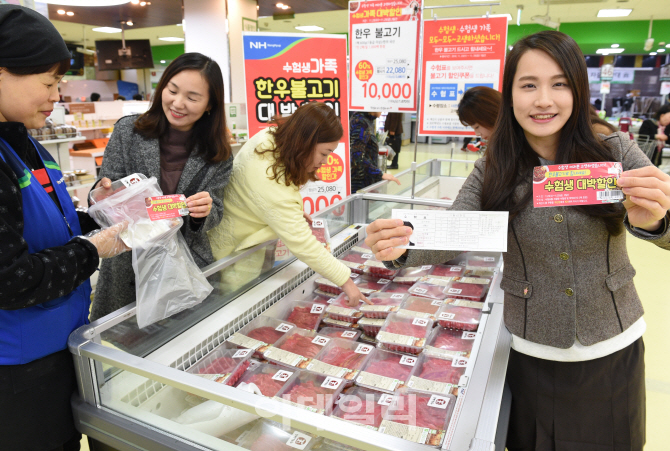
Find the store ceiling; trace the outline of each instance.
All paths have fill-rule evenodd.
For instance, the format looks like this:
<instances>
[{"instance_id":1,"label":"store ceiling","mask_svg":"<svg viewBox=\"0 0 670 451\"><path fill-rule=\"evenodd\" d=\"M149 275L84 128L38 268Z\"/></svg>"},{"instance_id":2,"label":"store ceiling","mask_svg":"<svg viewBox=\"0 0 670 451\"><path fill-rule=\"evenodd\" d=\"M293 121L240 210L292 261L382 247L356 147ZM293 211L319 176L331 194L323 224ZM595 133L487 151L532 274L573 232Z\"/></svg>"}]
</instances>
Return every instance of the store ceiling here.
<instances>
[{"instance_id":1,"label":"store ceiling","mask_svg":"<svg viewBox=\"0 0 670 451\"><path fill-rule=\"evenodd\" d=\"M145 6L138 4L128 3L116 6L80 7L63 6L48 4L49 19L70 23L93 25L119 28L122 21L132 20L134 29L178 24L182 22L182 0L149 0ZM57 10L65 10L75 14L71 16L58 14Z\"/></svg>"}]
</instances>

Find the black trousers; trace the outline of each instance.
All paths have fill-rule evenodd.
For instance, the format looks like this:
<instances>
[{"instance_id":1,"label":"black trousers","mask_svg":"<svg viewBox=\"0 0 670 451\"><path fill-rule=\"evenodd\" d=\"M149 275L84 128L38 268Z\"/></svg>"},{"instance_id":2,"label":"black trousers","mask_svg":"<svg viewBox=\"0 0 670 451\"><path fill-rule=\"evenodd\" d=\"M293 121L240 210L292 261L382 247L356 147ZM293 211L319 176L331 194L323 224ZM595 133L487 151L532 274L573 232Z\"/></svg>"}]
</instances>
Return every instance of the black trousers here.
<instances>
[{"instance_id":1,"label":"black trousers","mask_svg":"<svg viewBox=\"0 0 670 451\"><path fill-rule=\"evenodd\" d=\"M388 140L390 147L395 151L395 156L393 157L391 165L397 167L399 154L401 150L402 142L402 138L401 134L397 134L389 136Z\"/></svg>"},{"instance_id":2,"label":"black trousers","mask_svg":"<svg viewBox=\"0 0 670 451\"><path fill-rule=\"evenodd\" d=\"M506 380L512 392L512 406L506 446L509 451L642 451L645 443L645 412L644 345L641 337L628 347L603 358L580 362L558 362L535 358L511 350Z\"/></svg>"}]
</instances>

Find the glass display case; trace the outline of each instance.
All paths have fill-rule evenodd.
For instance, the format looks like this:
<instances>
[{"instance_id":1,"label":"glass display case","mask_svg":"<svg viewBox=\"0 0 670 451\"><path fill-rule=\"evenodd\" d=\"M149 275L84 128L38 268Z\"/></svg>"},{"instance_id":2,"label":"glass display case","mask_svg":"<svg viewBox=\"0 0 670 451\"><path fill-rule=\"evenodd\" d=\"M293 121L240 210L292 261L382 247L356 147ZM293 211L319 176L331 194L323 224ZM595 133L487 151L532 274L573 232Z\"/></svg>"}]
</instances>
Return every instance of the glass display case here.
<instances>
[{"instance_id":1,"label":"glass display case","mask_svg":"<svg viewBox=\"0 0 670 451\"><path fill-rule=\"evenodd\" d=\"M366 427L328 415L333 409L333 404L324 409L308 408L298 402L288 402L253 391L254 386L244 383L256 376L271 385L272 393L287 393L298 385L328 387L336 378L293 373L309 370L258 362L258 351L253 356L231 351L241 347L227 340L259 316L285 318L279 312L288 302L318 299L313 294L318 275L272 241L226 257L203 270L215 290L200 305L142 329L137 328L134 303L79 329L70 336L69 346L74 358L78 381L78 393L73 399L75 422L81 432L115 449L235 450L258 449L263 437L252 440L253 435L278 428L272 439L285 436L281 449L302 449L425 450L431 447L391 435L389 430ZM499 286L501 268L499 266L485 300L477 329L468 336L473 342L469 358L461 359L464 370L452 392L444 395L452 412L442 435L427 434L440 440L431 444L444 450L503 449L509 411L509 398L503 387L511 339L502 321L502 292ZM390 208L446 208L451 202L420 197L421 187L414 198L402 191L393 194L357 193L315 215L326 220L331 234L331 248L334 256L340 256L364 240L366 224L380 217L390 217ZM216 356L236 357L234 375L206 377L203 367L217 374ZM440 182L440 162L429 162L418 185ZM359 387L349 380L331 394Z\"/></svg>"}]
</instances>

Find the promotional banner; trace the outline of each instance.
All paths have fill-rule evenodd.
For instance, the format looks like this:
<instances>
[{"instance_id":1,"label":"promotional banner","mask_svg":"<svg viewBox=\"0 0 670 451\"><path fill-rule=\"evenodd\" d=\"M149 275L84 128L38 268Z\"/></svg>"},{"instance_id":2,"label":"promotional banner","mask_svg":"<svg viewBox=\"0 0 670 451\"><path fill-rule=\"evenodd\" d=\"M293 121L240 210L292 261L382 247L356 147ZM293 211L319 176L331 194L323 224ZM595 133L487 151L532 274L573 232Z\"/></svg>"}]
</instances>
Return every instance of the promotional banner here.
<instances>
[{"instance_id":1,"label":"promotional banner","mask_svg":"<svg viewBox=\"0 0 670 451\"><path fill-rule=\"evenodd\" d=\"M321 180L309 183L301 189L305 213L312 214L350 195L348 99L346 64L346 35L321 35L243 32L248 125L250 137L269 126L270 120L276 115L289 116L303 103L317 101L329 105L341 119L344 134L337 149L328 157L328 162L316 174Z\"/></svg>"},{"instance_id":2,"label":"promotional banner","mask_svg":"<svg viewBox=\"0 0 670 451\"><path fill-rule=\"evenodd\" d=\"M458 103L467 89L477 86L485 86L501 91L507 36L507 17L493 17L486 18L448 19L428 20L424 21L423 47L423 64L421 109L419 129L419 135L474 135L473 130L460 124L457 114Z\"/></svg>"},{"instance_id":3,"label":"promotional banner","mask_svg":"<svg viewBox=\"0 0 670 451\"><path fill-rule=\"evenodd\" d=\"M350 98L349 109L354 110L396 112L416 112L417 68L422 0L386 0L384 1L353 1L349 3L350 77Z\"/></svg>"}]
</instances>

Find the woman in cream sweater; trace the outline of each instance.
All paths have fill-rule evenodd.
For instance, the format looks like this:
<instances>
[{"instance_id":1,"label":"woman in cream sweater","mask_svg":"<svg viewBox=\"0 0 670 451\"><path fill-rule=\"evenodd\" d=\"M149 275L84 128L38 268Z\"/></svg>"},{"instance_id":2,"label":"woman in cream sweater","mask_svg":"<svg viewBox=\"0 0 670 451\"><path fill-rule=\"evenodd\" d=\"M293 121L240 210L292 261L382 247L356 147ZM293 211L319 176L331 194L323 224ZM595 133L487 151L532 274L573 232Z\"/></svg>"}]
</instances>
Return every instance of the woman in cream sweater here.
<instances>
[{"instance_id":1,"label":"woman in cream sweater","mask_svg":"<svg viewBox=\"0 0 670 451\"><path fill-rule=\"evenodd\" d=\"M235 251L243 250L279 237L294 255L324 277L342 288L354 306L365 299L350 277L350 270L329 253L312 234L304 215L300 187L309 181L317 180L316 172L336 148L343 135L343 131L340 120L326 104L313 102L302 106L289 118L279 120L276 125L260 132L244 145L234 160L233 173L224 193L224 214L221 223L208 233L214 256L218 260ZM223 275L223 282L227 285L247 282L259 275L265 260L265 251L262 250L236 265Z\"/></svg>"}]
</instances>

